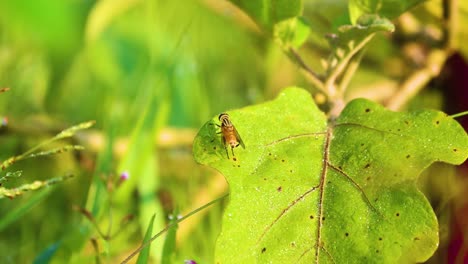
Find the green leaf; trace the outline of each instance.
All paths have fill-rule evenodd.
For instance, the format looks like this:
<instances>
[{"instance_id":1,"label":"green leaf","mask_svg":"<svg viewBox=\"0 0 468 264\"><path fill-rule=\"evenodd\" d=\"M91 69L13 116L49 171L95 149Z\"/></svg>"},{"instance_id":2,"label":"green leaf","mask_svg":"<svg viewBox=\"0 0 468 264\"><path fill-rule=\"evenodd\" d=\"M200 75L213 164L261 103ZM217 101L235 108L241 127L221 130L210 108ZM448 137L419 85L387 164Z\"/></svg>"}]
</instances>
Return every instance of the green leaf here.
<instances>
[{"instance_id":1,"label":"green leaf","mask_svg":"<svg viewBox=\"0 0 468 264\"><path fill-rule=\"evenodd\" d=\"M12 210L4 213L0 219L0 232L6 228L11 224L12 224L20 219L25 216L25 214L29 212L32 208L44 200L50 193L52 189L43 189L31 195L25 202L20 204Z\"/></svg>"},{"instance_id":2,"label":"green leaf","mask_svg":"<svg viewBox=\"0 0 468 264\"><path fill-rule=\"evenodd\" d=\"M327 36L329 43L332 49L332 53L328 60L328 71L332 71L336 69L340 69L339 73L346 66L350 59L370 41L376 32L393 32L395 28L393 24L388 19L380 17L376 15L364 15L359 18L356 25L344 25L338 28L339 32L336 34Z\"/></svg>"},{"instance_id":3,"label":"green leaf","mask_svg":"<svg viewBox=\"0 0 468 264\"><path fill-rule=\"evenodd\" d=\"M286 48L289 46L296 48L298 48L307 41L307 39L311 31L309 25L306 20L302 17L295 17L281 22L276 25L274 33L275 34L275 38L279 40L281 45Z\"/></svg>"},{"instance_id":4,"label":"green leaf","mask_svg":"<svg viewBox=\"0 0 468 264\"><path fill-rule=\"evenodd\" d=\"M436 217L428 201L416 187L415 182L421 171L437 160L458 165L468 157L468 136L457 122L443 113L429 110L404 113L392 112L370 101L359 99L349 103L337 120L333 123L327 124L325 115L319 111L306 91L296 88L288 88L281 93L276 100L262 104L228 112L231 120L245 144L245 148L237 147L228 159L220 137L217 133L219 121L215 117L201 128L194 142L194 155L197 162L213 167L225 175L230 187L230 201L223 218L223 228L217 242L216 263L404 263L424 261L432 255L438 244L438 230Z\"/></svg>"},{"instance_id":5,"label":"green leaf","mask_svg":"<svg viewBox=\"0 0 468 264\"><path fill-rule=\"evenodd\" d=\"M150 249L151 245L148 245L141 250L136 263L139 264L143 264L148 263L150 253ZM150 220L148 227L146 231L144 239L142 242L142 244L144 244L148 242L151 239L153 230L153 226L155 218L155 217L154 213Z\"/></svg>"},{"instance_id":6,"label":"green leaf","mask_svg":"<svg viewBox=\"0 0 468 264\"><path fill-rule=\"evenodd\" d=\"M258 24L269 31L272 31L275 24L281 21L298 16L302 13L302 0L230 0L232 2L245 12Z\"/></svg>"},{"instance_id":7,"label":"green leaf","mask_svg":"<svg viewBox=\"0 0 468 264\"><path fill-rule=\"evenodd\" d=\"M170 221L170 222L163 248L161 259L161 264L167 264L174 263L173 256L175 251L176 245L176 235L178 227L178 222L179 220L178 215L179 213L177 209L172 213L173 217Z\"/></svg>"},{"instance_id":8,"label":"green leaf","mask_svg":"<svg viewBox=\"0 0 468 264\"><path fill-rule=\"evenodd\" d=\"M60 241L56 242L55 242L49 246L44 250L37 256L35 258L33 262L33 264L46 264L50 263L53 257L57 251L61 246L62 242Z\"/></svg>"},{"instance_id":9,"label":"green leaf","mask_svg":"<svg viewBox=\"0 0 468 264\"><path fill-rule=\"evenodd\" d=\"M425 0L350 0L348 4L349 11L351 20L353 24L357 21L359 17L365 14L378 14L385 17L392 18L397 17L409 9L421 3L425 2Z\"/></svg>"}]
</instances>

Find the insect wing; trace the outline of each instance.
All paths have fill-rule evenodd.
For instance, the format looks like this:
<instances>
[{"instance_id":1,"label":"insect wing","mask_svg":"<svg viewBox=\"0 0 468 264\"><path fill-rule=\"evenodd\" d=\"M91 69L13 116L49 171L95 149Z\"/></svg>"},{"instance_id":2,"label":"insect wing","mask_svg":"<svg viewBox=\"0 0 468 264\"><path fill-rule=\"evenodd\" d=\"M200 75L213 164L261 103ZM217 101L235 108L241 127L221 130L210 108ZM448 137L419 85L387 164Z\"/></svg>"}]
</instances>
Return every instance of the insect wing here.
<instances>
[{"instance_id":1,"label":"insect wing","mask_svg":"<svg viewBox=\"0 0 468 264\"><path fill-rule=\"evenodd\" d=\"M236 128L233 126L234 131L237 141L240 143L241 147L245 149L245 145Z\"/></svg>"}]
</instances>

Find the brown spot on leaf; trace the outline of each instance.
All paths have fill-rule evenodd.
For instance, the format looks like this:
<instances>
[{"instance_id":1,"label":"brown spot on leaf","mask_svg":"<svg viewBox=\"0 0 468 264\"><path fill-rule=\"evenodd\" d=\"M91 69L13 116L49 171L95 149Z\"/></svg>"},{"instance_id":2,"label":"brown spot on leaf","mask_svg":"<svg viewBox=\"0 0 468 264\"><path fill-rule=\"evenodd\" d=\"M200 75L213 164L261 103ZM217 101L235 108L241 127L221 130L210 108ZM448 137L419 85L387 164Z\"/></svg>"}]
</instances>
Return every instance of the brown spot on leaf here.
<instances>
[{"instance_id":1,"label":"brown spot on leaf","mask_svg":"<svg viewBox=\"0 0 468 264\"><path fill-rule=\"evenodd\" d=\"M400 215L400 213L396 213L396 216L399 217Z\"/></svg>"},{"instance_id":2,"label":"brown spot on leaf","mask_svg":"<svg viewBox=\"0 0 468 264\"><path fill-rule=\"evenodd\" d=\"M309 216L310 219L314 219L314 216L312 215Z\"/></svg>"},{"instance_id":3,"label":"brown spot on leaf","mask_svg":"<svg viewBox=\"0 0 468 264\"><path fill-rule=\"evenodd\" d=\"M296 247L296 246L295 242L291 242L291 247Z\"/></svg>"},{"instance_id":4,"label":"brown spot on leaf","mask_svg":"<svg viewBox=\"0 0 468 264\"><path fill-rule=\"evenodd\" d=\"M285 162L284 158L283 160L282 158L282 162Z\"/></svg>"},{"instance_id":5,"label":"brown spot on leaf","mask_svg":"<svg viewBox=\"0 0 468 264\"><path fill-rule=\"evenodd\" d=\"M436 124L439 125L440 121L438 120L437 119Z\"/></svg>"},{"instance_id":6,"label":"brown spot on leaf","mask_svg":"<svg viewBox=\"0 0 468 264\"><path fill-rule=\"evenodd\" d=\"M282 190L282 186L279 186L277 189L278 192L281 192Z\"/></svg>"},{"instance_id":7,"label":"brown spot on leaf","mask_svg":"<svg viewBox=\"0 0 468 264\"><path fill-rule=\"evenodd\" d=\"M455 152L459 151L455 148L452 150Z\"/></svg>"},{"instance_id":8,"label":"brown spot on leaf","mask_svg":"<svg viewBox=\"0 0 468 264\"><path fill-rule=\"evenodd\" d=\"M364 168L366 169L370 167L370 166L369 162L368 164L366 164Z\"/></svg>"},{"instance_id":9,"label":"brown spot on leaf","mask_svg":"<svg viewBox=\"0 0 468 264\"><path fill-rule=\"evenodd\" d=\"M370 176L365 179L368 181L372 178Z\"/></svg>"},{"instance_id":10,"label":"brown spot on leaf","mask_svg":"<svg viewBox=\"0 0 468 264\"><path fill-rule=\"evenodd\" d=\"M367 108L365 110L366 113L370 112L370 110L371 109Z\"/></svg>"},{"instance_id":11,"label":"brown spot on leaf","mask_svg":"<svg viewBox=\"0 0 468 264\"><path fill-rule=\"evenodd\" d=\"M406 156L407 159L411 157L409 154Z\"/></svg>"},{"instance_id":12,"label":"brown spot on leaf","mask_svg":"<svg viewBox=\"0 0 468 264\"><path fill-rule=\"evenodd\" d=\"M345 236L348 237L349 235L349 233L345 233Z\"/></svg>"},{"instance_id":13,"label":"brown spot on leaf","mask_svg":"<svg viewBox=\"0 0 468 264\"><path fill-rule=\"evenodd\" d=\"M421 239L419 237L415 237L414 240L415 241L417 241Z\"/></svg>"},{"instance_id":14,"label":"brown spot on leaf","mask_svg":"<svg viewBox=\"0 0 468 264\"><path fill-rule=\"evenodd\" d=\"M262 247L261 253L264 253L266 250L265 246L263 249Z\"/></svg>"},{"instance_id":15,"label":"brown spot on leaf","mask_svg":"<svg viewBox=\"0 0 468 264\"><path fill-rule=\"evenodd\" d=\"M382 237L379 237L379 241L382 241Z\"/></svg>"},{"instance_id":16,"label":"brown spot on leaf","mask_svg":"<svg viewBox=\"0 0 468 264\"><path fill-rule=\"evenodd\" d=\"M237 161L236 157L233 157L233 161Z\"/></svg>"}]
</instances>

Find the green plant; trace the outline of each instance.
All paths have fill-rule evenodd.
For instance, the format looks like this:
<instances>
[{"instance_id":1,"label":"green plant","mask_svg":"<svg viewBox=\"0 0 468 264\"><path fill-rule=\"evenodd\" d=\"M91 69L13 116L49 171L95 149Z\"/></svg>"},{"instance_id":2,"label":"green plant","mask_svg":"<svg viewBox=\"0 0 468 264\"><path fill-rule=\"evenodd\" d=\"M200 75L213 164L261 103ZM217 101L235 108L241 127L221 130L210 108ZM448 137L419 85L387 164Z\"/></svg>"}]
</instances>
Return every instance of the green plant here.
<instances>
[{"instance_id":1,"label":"green plant","mask_svg":"<svg viewBox=\"0 0 468 264\"><path fill-rule=\"evenodd\" d=\"M11 157L3 161L0 165L1 171L6 174L0 177L0 199L5 198L13 199L24 194L25 192L38 190L48 186L53 185L73 177L72 174L58 177L54 177L46 180L36 180L32 182L13 187L3 187L6 182L22 176L22 171L6 171L9 167L18 162L27 159L53 155L70 151L81 150L84 148L79 145L67 145L59 147L43 149L54 142L74 136L79 130L87 129L92 126L95 122L86 122L69 128L62 131L52 138L38 145L19 155ZM0 221L0 230L5 228L23 215L36 204L40 202L48 193L47 190L32 197L29 201L13 210L3 215ZM4 88L0 90L2 92L9 90Z\"/></svg>"},{"instance_id":2,"label":"green plant","mask_svg":"<svg viewBox=\"0 0 468 264\"><path fill-rule=\"evenodd\" d=\"M215 116L201 128L194 142L194 156L199 163L211 166L224 174L230 185L230 201L223 219L223 229L218 239L215 259L215 263L312 263L408 263L425 261L434 253L439 242L436 216L427 199L416 187L416 181L421 172L435 161L461 165L468 157L468 136L461 126L451 117L439 111L427 110L404 112L392 112L373 102L360 99L347 102L345 96L349 83L363 57L364 49L378 32L394 32L394 26L390 21L421 1L349 1L349 19L352 24L337 26L337 32L328 39L331 49L322 75L313 71L297 51L314 28L307 29L307 17L302 16L302 1L232 1L247 13L268 33L275 38L283 49L305 74L312 85L314 93L319 92L327 98L320 111L306 91L296 88L285 89L274 101L237 110L227 111L245 143L245 149L235 148L235 157L226 157L224 146L213 123L219 122ZM407 84L413 91L421 89L437 72L424 73L422 78L410 79ZM405 93L405 97L397 94L387 105L390 109L398 108L415 95ZM446 53L433 59L439 67L450 53Z\"/></svg>"}]
</instances>

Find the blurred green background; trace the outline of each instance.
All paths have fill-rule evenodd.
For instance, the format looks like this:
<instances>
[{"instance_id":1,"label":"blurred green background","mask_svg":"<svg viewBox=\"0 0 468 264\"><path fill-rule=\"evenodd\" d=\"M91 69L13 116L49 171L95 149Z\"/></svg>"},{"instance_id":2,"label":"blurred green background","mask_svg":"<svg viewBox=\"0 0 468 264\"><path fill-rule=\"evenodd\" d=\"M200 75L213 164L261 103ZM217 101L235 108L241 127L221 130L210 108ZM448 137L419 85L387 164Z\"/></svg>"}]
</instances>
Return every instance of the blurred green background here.
<instances>
[{"instance_id":1,"label":"blurred green background","mask_svg":"<svg viewBox=\"0 0 468 264\"><path fill-rule=\"evenodd\" d=\"M74 139L63 143L79 143L86 147L85 151L23 161L8 169L23 171L23 177L6 182L6 187L73 173L74 178L42 191L28 193L12 200L0 199L0 211L3 219L0 223L0 263L93 263L98 256L104 263L118 263L139 246L152 215L156 214L154 233L162 229L173 212L184 214L226 193L228 189L223 177L213 170L196 165L191 155L191 143L199 127L213 116L227 110L261 102L273 98L282 87L296 85L311 89L296 67L283 55L281 50L240 11L224 1L199 1L127 0L105 1L77 0L0 1L0 87L11 87L10 92L0 94L0 117L8 117L8 128L0 131L1 160L23 152L67 127L87 120L97 120L92 129L81 132ZM389 41L389 36L377 36L370 46L361 70L352 83L348 98L364 96L383 102L395 89L396 85L410 69L398 45ZM171 264L192 258L199 263L212 263L214 243L220 228L223 202L218 204L179 225L176 248L168 255ZM337 23L347 19L346 5L306 0L305 13L317 19L309 21L315 30L303 54L315 68L328 52L323 34L336 29ZM444 99L441 90L429 89L411 103L410 107L442 108ZM102 232L120 233L106 240L76 207L84 208L92 214ZM160 263L165 238L161 237L151 246L153 263ZM117 179L122 172L128 172L131 179L112 189L107 183L108 179ZM122 229L119 224L130 213L136 217ZM431 9L420 8L414 12L420 16L427 15ZM317 6L328 7L325 14L318 15ZM335 25L322 19L332 13ZM454 190L449 190L439 196L451 196ZM97 248L92 246L92 238L97 242Z\"/></svg>"}]
</instances>

